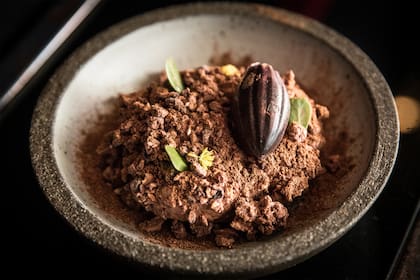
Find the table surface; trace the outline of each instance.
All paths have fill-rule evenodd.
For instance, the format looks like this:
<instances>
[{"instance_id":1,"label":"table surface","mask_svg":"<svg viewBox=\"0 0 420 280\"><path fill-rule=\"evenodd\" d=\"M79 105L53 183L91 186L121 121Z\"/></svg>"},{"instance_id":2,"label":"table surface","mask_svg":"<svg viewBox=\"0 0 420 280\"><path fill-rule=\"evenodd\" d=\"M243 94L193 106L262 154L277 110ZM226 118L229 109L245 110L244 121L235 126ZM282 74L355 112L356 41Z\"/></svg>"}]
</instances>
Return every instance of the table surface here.
<instances>
[{"instance_id":1,"label":"table surface","mask_svg":"<svg viewBox=\"0 0 420 280\"><path fill-rule=\"evenodd\" d=\"M49 77L60 63L78 46L105 28L126 18L168 4L161 1L105 1L91 19L65 47L57 58L34 80L26 94L3 119L0 124L1 174L2 182L1 217L3 225L1 230L3 259L0 266L2 273L17 275L29 272L31 276L52 275L64 273L69 276L78 275L81 271L100 276L125 276L136 275L140 278L153 272L139 271L135 265L129 264L96 246L73 230L55 211L45 198L39 187L31 165L28 142L28 137L32 112L39 94ZM419 240L419 218L414 224L415 230L408 236L409 243L401 245L420 196L419 180L420 132L401 135L399 154L394 170L382 194L362 219L343 237L322 252L302 263L279 273L267 276L261 279L384 279L391 270L394 278L420 279ZM389 83L394 95L403 94L420 99L419 65L420 61L418 38L404 34L417 34L413 7L396 4L350 1L317 0L283 1L260 1L261 2L292 10L315 18L348 37L366 52L377 65ZM61 1L40 0L36 1L3 1L0 21L0 95L4 93L18 75L60 28L83 1L77 0ZM181 3L186 1L173 1L170 3ZM396 266L391 266L397 258ZM15 265L24 269L14 269Z\"/></svg>"}]
</instances>

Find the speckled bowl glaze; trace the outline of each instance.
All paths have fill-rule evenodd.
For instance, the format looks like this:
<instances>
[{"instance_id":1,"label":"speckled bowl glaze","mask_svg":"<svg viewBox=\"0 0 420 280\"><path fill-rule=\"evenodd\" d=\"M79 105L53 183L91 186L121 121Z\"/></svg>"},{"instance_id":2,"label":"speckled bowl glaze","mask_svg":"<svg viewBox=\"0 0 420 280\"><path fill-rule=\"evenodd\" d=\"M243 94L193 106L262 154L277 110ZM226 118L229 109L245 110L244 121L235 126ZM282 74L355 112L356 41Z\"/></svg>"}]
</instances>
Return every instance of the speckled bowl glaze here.
<instances>
[{"instance_id":1,"label":"speckled bowl glaze","mask_svg":"<svg viewBox=\"0 0 420 280\"><path fill-rule=\"evenodd\" d=\"M351 228L369 208L383 189L395 161L399 138L398 122L392 95L386 81L367 55L347 39L318 22L290 12L261 5L230 3L199 3L159 9L124 21L99 34L74 53L51 78L39 100L34 112L30 140L32 161L42 189L50 201L74 228L95 242L119 255L147 266L175 273L214 276L242 276L249 277L272 273L299 263L326 248ZM163 70L165 58L172 56L181 70L209 63L209 58L230 51L234 60L249 54L254 60L268 62L281 72L292 68L298 79L320 103L330 107L331 115L328 134L338 134L343 127L354 140L348 150L356 166L338 181L327 208L315 209L312 217L294 216L288 229L263 240L243 244L228 250L192 250L165 247L146 240L134 226L122 222L100 208L90 194L78 171L76 153L83 131L90 128L89 122L108 110L107 100L121 92L129 92L146 85L151 75Z\"/></svg>"}]
</instances>

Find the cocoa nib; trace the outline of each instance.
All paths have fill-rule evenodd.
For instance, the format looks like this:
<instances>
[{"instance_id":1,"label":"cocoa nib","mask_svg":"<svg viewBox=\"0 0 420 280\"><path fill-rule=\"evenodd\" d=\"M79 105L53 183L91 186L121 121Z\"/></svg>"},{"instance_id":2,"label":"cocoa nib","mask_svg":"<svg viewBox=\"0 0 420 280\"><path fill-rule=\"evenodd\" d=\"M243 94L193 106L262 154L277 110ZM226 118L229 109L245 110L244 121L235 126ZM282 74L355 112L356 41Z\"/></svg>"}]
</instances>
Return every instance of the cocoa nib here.
<instances>
[{"instance_id":1,"label":"cocoa nib","mask_svg":"<svg viewBox=\"0 0 420 280\"><path fill-rule=\"evenodd\" d=\"M264 154L274 151L280 142L284 134L288 124L290 108L289 97L286 88L280 75L269 64L256 62L249 66L237 90L232 103L233 128L237 141L245 152L251 155L258 157Z\"/></svg>"}]
</instances>

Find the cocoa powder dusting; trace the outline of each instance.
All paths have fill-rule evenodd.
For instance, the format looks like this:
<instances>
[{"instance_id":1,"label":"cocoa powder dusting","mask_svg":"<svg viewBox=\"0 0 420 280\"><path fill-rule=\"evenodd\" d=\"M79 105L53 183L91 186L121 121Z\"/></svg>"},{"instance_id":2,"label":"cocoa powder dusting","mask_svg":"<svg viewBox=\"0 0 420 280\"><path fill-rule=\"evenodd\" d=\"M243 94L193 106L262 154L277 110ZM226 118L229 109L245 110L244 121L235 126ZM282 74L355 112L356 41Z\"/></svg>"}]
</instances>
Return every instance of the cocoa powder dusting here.
<instances>
[{"instance_id":1,"label":"cocoa powder dusting","mask_svg":"<svg viewBox=\"0 0 420 280\"><path fill-rule=\"evenodd\" d=\"M81 167L81 175L87 186L90 186L87 190L89 193L95 200L99 207L108 213L126 223L131 224L135 224L141 217L141 213L127 208L115 193L112 187L103 180L102 172L100 164L101 160L100 155L95 152L99 142L107 132L118 127L118 108L116 107L108 114L99 116L98 120L91 126L94 128L84 132L84 137L79 148L78 156Z\"/></svg>"},{"instance_id":2,"label":"cocoa powder dusting","mask_svg":"<svg viewBox=\"0 0 420 280\"><path fill-rule=\"evenodd\" d=\"M309 207L305 205L305 197L328 197L337 181L351 168L351 159L345 157L346 145L351 141L344 132L339 139L325 139L323 135L323 122L329 118L329 110L314 101L297 85L292 70L283 76L290 97L305 97L310 101L313 109L312 118L307 131L303 134L291 123L277 150L257 160L243 153L236 144L229 129L230 100L244 72L245 67L239 67L236 75L225 75L220 67L206 66L182 72L182 77L186 87L180 94L171 90L164 74L147 88L131 94L123 94L115 101L116 107L112 113L101 117L91 130L87 132L81 145L79 154L82 176L89 187L88 191L101 208L123 222L138 228L139 232L153 242L172 247L189 249L230 248L247 240L254 240L288 228L288 217L294 225L293 218L296 211L300 215L323 209L322 200L310 199ZM164 149L164 145L175 147L191 169L178 173L172 166ZM197 157L206 147L214 153L214 164L208 169L202 167ZM230 59L227 53L225 59Z\"/></svg>"},{"instance_id":3,"label":"cocoa powder dusting","mask_svg":"<svg viewBox=\"0 0 420 280\"><path fill-rule=\"evenodd\" d=\"M88 187L87 191L92 196L99 207L116 219L122 222L137 228L139 224L149 219L152 215L143 209L139 208L135 209L131 209L125 205L109 183L104 180L100 163L101 159L100 155L96 152L98 145L102 140L106 133L118 127L119 123L119 114L118 107L117 106L108 114L102 115L91 125L92 129L84 132L77 156L79 160L81 174L82 178ZM153 242L159 244L169 247L197 250L215 249L216 248L211 238L198 238L190 234L181 239L175 237L167 224L163 224L161 232L150 232L142 231L141 234ZM117 99L112 102L117 105Z\"/></svg>"}]
</instances>

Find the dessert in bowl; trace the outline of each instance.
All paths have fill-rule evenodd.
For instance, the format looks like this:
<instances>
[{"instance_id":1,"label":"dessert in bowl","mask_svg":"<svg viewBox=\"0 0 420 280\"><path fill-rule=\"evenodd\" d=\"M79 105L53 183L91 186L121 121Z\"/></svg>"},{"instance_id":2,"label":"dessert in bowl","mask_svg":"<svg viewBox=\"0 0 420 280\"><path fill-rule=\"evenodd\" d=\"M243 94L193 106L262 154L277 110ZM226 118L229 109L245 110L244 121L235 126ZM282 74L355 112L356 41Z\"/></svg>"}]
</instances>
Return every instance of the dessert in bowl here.
<instances>
[{"instance_id":1,"label":"dessert in bowl","mask_svg":"<svg viewBox=\"0 0 420 280\"><path fill-rule=\"evenodd\" d=\"M398 125L393 100L388 85L378 70L364 53L344 37L315 21L289 12L260 5L211 3L174 6L135 17L110 28L85 44L69 58L50 80L36 107L31 132L31 148L33 163L42 188L56 209L79 231L100 245L118 254L147 265L181 273L219 275L258 275L283 269L300 262L325 248L349 230L368 209L380 193L392 169L398 145ZM112 113L117 95L145 89L163 69L167 58L173 57L181 71L211 65L226 65L225 61L217 60L228 52L230 63L238 63L244 57L271 64L281 75L293 68L298 83L311 98L329 109L330 117L323 122L323 134L326 140L319 153L347 158L341 172L331 172L319 176L289 211L287 226L276 229L269 235L231 244L227 248L207 247L194 240L185 243L165 242L165 238L144 233L130 217L116 215L92 190L102 186L92 186L81 171L80 150L89 132L94 130L101 118ZM113 206L118 205L119 198L111 189L110 194ZM180 151L185 158L190 151ZM198 157L201 150L193 151ZM169 168L170 160L166 157Z\"/></svg>"}]
</instances>

